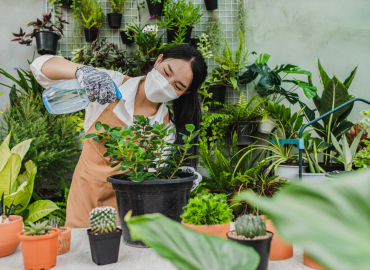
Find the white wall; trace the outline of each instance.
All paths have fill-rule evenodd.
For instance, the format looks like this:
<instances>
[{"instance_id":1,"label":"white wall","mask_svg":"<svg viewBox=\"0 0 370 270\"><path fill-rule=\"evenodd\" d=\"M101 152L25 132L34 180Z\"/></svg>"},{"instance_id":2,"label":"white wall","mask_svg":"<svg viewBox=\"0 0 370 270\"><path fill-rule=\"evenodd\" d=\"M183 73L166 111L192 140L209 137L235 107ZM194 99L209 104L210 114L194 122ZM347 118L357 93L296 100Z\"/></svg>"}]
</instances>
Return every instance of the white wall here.
<instances>
[{"instance_id":1,"label":"white wall","mask_svg":"<svg viewBox=\"0 0 370 270\"><path fill-rule=\"evenodd\" d=\"M343 82L354 68L358 65L358 70L349 92L355 96L370 100L369 74L370 68L370 1L366 0L309 0L281 0L277 1L269 0L246 0L248 35L248 45L251 51L259 53L267 53L271 55L269 65L272 69L277 64L290 63L312 72L314 85L318 87L321 96L322 91L318 75L317 61L319 57L322 65L330 77L334 75ZM370 106L363 103L356 103L349 120L361 119L360 110L370 108ZM314 108L312 101L308 101L303 94L303 92L299 92L302 101Z\"/></svg>"},{"instance_id":2,"label":"white wall","mask_svg":"<svg viewBox=\"0 0 370 270\"><path fill-rule=\"evenodd\" d=\"M27 59L31 60L36 49L36 43L33 42L32 46L21 45L16 42L10 42L14 37L11 32L19 33L19 27L20 27L29 34L33 27L27 27L28 23L42 17L42 15L45 11L45 0L0 0L0 35L1 39L0 44L0 67L12 75L18 78L16 70L13 68L18 68L29 69L29 65L27 63ZM0 99L0 108L4 108L6 104L9 100L8 96L9 92L7 87L0 85L0 91L8 90ZM1 75L0 76L0 82L9 85L12 81ZM38 56L37 51L34 57Z\"/></svg>"}]
</instances>

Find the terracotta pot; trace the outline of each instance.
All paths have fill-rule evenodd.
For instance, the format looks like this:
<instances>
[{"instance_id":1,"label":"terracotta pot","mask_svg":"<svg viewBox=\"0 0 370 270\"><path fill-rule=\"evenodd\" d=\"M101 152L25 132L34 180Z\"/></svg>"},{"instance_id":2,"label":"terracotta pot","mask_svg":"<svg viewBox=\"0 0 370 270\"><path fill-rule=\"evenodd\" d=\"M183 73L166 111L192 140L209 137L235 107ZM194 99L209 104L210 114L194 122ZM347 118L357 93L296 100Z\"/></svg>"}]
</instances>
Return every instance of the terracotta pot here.
<instances>
[{"instance_id":1,"label":"terracotta pot","mask_svg":"<svg viewBox=\"0 0 370 270\"><path fill-rule=\"evenodd\" d=\"M267 231L271 231L274 235L274 236L271 243L270 260L282 260L290 258L293 256L293 245L289 243L282 239L280 235L278 233L272 221L272 220L267 219L269 220L265 220L266 228ZM260 215L260 216L263 220L265 217L264 215Z\"/></svg>"},{"instance_id":2,"label":"terracotta pot","mask_svg":"<svg viewBox=\"0 0 370 270\"><path fill-rule=\"evenodd\" d=\"M70 250L71 236L71 228L67 227L62 227L60 228L61 232L58 236L58 251L57 255L61 255L66 253Z\"/></svg>"},{"instance_id":3,"label":"terracotta pot","mask_svg":"<svg viewBox=\"0 0 370 270\"><path fill-rule=\"evenodd\" d=\"M11 215L9 216L10 222L8 223L4 223L0 224L0 257L4 257L13 254L20 242L18 235L23 229L23 218L20 216L15 215ZM5 218L5 216L3 216L3 221Z\"/></svg>"},{"instance_id":4,"label":"terracotta pot","mask_svg":"<svg viewBox=\"0 0 370 270\"><path fill-rule=\"evenodd\" d=\"M304 252L303 260L305 265L311 268L319 270L327 270L326 268L321 265L307 254L308 253Z\"/></svg>"},{"instance_id":5,"label":"terracotta pot","mask_svg":"<svg viewBox=\"0 0 370 270\"><path fill-rule=\"evenodd\" d=\"M55 228L50 229L56 232L55 233L46 235L34 236L27 236L22 234L26 232L25 230L18 234L22 244L22 252L25 270L31 270L42 269L47 270L56 265L57 254L58 236L61 233L59 229Z\"/></svg>"},{"instance_id":6,"label":"terracotta pot","mask_svg":"<svg viewBox=\"0 0 370 270\"><path fill-rule=\"evenodd\" d=\"M225 224L211 225L199 225L187 224L182 221L181 220L181 224L186 227L195 231L206 234L211 235L219 236L225 239L227 239L227 237L226 235L229 230L230 232L230 223Z\"/></svg>"}]
</instances>

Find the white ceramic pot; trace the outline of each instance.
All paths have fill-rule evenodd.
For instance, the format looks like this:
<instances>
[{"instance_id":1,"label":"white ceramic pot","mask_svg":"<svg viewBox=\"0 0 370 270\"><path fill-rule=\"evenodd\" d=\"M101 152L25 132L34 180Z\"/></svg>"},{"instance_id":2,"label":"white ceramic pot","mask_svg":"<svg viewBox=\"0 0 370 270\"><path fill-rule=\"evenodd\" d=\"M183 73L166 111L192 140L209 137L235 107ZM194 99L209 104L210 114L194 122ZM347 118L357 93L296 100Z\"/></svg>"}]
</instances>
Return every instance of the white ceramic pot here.
<instances>
[{"instance_id":1,"label":"white ceramic pot","mask_svg":"<svg viewBox=\"0 0 370 270\"><path fill-rule=\"evenodd\" d=\"M276 124L276 120L271 118L266 118L268 119L264 122L260 122L258 126L258 130L260 133L264 133L266 134L271 133L274 128L275 128Z\"/></svg>"},{"instance_id":2,"label":"white ceramic pot","mask_svg":"<svg viewBox=\"0 0 370 270\"><path fill-rule=\"evenodd\" d=\"M325 173L302 173L302 182L322 182L328 180L326 179L325 178ZM296 176L297 180L299 177L299 172Z\"/></svg>"},{"instance_id":3,"label":"white ceramic pot","mask_svg":"<svg viewBox=\"0 0 370 270\"><path fill-rule=\"evenodd\" d=\"M283 178L287 179L288 182L292 182L297 180L298 178L299 170L299 166L297 165L278 165L275 169L275 175L277 175L281 178ZM306 166L302 166L303 171L305 171Z\"/></svg>"}]
</instances>

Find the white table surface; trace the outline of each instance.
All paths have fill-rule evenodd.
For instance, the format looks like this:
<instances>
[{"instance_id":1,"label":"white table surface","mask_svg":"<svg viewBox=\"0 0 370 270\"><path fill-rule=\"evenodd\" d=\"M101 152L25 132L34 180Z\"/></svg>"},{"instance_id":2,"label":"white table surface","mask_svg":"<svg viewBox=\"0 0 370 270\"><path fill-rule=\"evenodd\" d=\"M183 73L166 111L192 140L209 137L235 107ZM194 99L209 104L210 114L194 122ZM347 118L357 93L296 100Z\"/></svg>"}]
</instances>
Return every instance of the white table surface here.
<instances>
[{"instance_id":1,"label":"white table surface","mask_svg":"<svg viewBox=\"0 0 370 270\"><path fill-rule=\"evenodd\" d=\"M91 260L90 247L86 229L72 229L71 248L69 252L57 257L57 266L51 269L75 270L110 269L145 270L176 270L176 268L168 261L162 258L155 253L154 250L147 248L135 248L127 246L121 241L119 258L117 263L100 266L97 265ZM294 256L289 259L281 261L270 261L268 270L308 270L313 269L303 265L303 254L302 249L295 247L294 250ZM6 257L0 258L0 270L20 269L24 269L21 245L19 245L15 252L11 255Z\"/></svg>"}]
</instances>

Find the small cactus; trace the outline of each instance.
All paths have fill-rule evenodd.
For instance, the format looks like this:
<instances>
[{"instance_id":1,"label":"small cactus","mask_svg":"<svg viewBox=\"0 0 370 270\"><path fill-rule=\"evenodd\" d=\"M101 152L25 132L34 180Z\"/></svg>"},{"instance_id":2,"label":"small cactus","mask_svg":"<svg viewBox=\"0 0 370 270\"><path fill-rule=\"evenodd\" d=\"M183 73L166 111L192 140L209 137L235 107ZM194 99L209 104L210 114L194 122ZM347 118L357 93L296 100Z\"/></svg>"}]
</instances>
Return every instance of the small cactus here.
<instances>
[{"instance_id":1,"label":"small cactus","mask_svg":"<svg viewBox=\"0 0 370 270\"><path fill-rule=\"evenodd\" d=\"M25 226L24 229L28 231L23 235L29 235L27 236L34 235L44 235L53 227L49 225L48 224L48 220L43 221L42 223L38 222L35 224L30 221L29 220L29 225L31 226Z\"/></svg>"},{"instance_id":2,"label":"small cactus","mask_svg":"<svg viewBox=\"0 0 370 270\"><path fill-rule=\"evenodd\" d=\"M266 234L266 226L262 219L258 216L249 215L245 215L238 218L235 223L235 230L238 235L242 235L249 238L253 238L257 236L262 236Z\"/></svg>"},{"instance_id":3,"label":"small cactus","mask_svg":"<svg viewBox=\"0 0 370 270\"><path fill-rule=\"evenodd\" d=\"M117 221L116 212L115 208L108 206L105 206L101 207L97 207L93 209L90 213L90 222L91 230L94 232L99 234L104 233L112 232L116 229L117 225Z\"/></svg>"}]
</instances>

